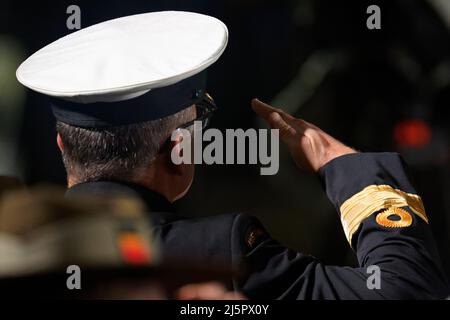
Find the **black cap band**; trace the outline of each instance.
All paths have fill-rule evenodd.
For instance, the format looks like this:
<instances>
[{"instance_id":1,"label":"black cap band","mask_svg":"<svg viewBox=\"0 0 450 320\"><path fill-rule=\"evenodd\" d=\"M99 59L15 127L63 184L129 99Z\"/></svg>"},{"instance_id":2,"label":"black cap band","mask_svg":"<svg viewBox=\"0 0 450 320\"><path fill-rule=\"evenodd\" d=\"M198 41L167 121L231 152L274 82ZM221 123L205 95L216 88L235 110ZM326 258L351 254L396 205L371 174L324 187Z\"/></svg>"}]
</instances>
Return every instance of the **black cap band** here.
<instances>
[{"instance_id":1,"label":"black cap band","mask_svg":"<svg viewBox=\"0 0 450 320\"><path fill-rule=\"evenodd\" d=\"M115 102L99 102L86 104L76 103L54 98L51 98L51 106L56 119L67 124L79 127L88 128L101 128L131 124L160 119L176 113L196 103L201 100L205 91L206 83L206 70L202 72L169 86L153 89L139 97L127 100Z\"/></svg>"}]
</instances>

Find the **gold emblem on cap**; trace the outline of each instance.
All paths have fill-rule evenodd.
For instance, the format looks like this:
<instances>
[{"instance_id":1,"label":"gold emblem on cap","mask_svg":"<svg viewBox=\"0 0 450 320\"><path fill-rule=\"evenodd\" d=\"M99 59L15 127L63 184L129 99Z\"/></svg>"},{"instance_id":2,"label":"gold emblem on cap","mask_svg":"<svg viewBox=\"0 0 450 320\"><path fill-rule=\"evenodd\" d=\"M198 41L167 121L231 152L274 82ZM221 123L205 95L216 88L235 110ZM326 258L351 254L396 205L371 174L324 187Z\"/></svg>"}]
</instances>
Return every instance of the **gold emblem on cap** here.
<instances>
[{"instance_id":1,"label":"gold emblem on cap","mask_svg":"<svg viewBox=\"0 0 450 320\"><path fill-rule=\"evenodd\" d=\"M379 213L376 217L376 222L380 225L384 227L391 228L398 228L409 227L412 223L412 217L410 213L403 209L395 207L391 207ZM388 218L392 216L396 216L400 218L399 220L392 220Z\"/></svg>"}]
</instances>

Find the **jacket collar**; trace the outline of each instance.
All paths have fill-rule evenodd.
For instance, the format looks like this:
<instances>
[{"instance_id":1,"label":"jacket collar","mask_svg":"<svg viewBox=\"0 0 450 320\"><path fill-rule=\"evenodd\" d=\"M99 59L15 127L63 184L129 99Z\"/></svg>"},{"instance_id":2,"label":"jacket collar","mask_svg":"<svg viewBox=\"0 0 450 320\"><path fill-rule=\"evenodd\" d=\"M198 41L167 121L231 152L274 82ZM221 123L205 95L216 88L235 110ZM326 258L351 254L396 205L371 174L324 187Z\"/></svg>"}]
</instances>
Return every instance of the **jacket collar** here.
<instances>
[{"instance_id":1,"label":"jacket collar","mask_svg":"<svg viewBox=\"0 0 450 320\"><path fill-rule=\"evenodd\" d=\"M89 182L77 184L66 191L66 197L70 198L71 197L81 195L108 196L127 196L137 198L142 201L143 201L149 211L156 212L174 212L174 206L161 195L143 186L133 183L114 181L97 181L95 182Z\"/></svg>"}]
</instances>

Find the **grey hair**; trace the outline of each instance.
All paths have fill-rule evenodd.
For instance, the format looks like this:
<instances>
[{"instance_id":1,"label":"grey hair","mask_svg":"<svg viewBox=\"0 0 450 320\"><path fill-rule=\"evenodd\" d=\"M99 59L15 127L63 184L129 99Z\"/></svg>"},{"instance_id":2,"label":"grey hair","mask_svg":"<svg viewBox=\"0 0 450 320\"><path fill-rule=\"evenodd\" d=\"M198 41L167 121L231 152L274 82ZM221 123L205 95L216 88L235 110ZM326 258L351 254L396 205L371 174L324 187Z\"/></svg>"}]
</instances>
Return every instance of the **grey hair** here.
<instances>
[{"instance_id":1,"label":"grey hair","mask_svg":"<svg viewBox=\"0 0 450 320\"><path fill-rule=\"evenodd\" d=\"M60 136L64 146L62 153L63 161L68 175L77 183L104 180L132 181L141 175L149 166L165 142L176 127L192 120L191 107L170 116L161 119L135 124L98 129L91 129L81 128L57 121L56 129Z\"/></svg>"}]
</instances>

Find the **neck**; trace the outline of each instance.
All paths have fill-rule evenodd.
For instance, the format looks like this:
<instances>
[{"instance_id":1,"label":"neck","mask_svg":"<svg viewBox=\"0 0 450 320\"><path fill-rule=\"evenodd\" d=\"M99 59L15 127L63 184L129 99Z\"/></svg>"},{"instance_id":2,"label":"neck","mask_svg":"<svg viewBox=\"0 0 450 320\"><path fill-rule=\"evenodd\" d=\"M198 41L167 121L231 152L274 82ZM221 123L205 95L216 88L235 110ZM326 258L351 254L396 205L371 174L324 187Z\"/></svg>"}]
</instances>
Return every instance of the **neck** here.
<instances>
[{"instance_id":1,"label":"neck","mask_svg":"<svg viewBox=\"0 0 450 320\"><path fill-rule=\"evenodd\" d=\"M135 198L144 202L147 208L152 211L167 212L173 212L173 208L170 202L162 195L156 191L135 183L120 181L96 181L94 182L87 182L76 184L67 190L66 195L68 197L83 195L106 197L125 196Z\"/></svg>"}]
</instances>

